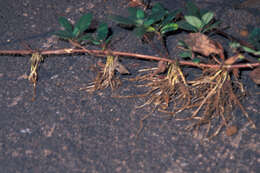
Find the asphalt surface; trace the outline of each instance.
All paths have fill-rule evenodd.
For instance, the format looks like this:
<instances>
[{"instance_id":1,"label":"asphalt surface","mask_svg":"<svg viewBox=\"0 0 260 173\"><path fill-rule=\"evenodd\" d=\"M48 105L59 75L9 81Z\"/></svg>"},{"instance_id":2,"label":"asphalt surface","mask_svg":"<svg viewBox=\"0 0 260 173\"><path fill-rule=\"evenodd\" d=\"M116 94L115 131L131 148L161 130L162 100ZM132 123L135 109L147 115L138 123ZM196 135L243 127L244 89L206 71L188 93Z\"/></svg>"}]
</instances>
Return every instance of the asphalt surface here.
<instances>
[{"instance_id":1,"label":"asphalt surface","mask_svg":"<svg viewBox=\"0 0 260 173\"><path fill-rule=\"evenodd\" d=\"M24 76L30 69L29 56L0 56L0 173L55 173L59 172L78 173L82 172L91 173L112 173L116 172L139 173L177 173L192 172L255 173L260 171L260 135L259 131L260 117L260 103L259 86L255 85L247 76L248 70L242 73L241 79L245 86L248 93L242 102L257 127L253 129L238 108L234 108L232 123L238 127L238 133L228 138L224 130L216 137L210 141L204 139L202 132L195 136L194 133L183 129L190 123L171 120L162 119L163 114L158 112L153 113L151 117L147 119L143 130L137 139L135 136L139 128L139 120L151 111L153 107L149 106L142 109L136 109L136 106L141 105L145 100L141 98L121 99L111 97L111 90L107 89L90 94L78 89L85 86L95 78L96 72L93 67L99 59L89 55L76 54L71 56L64 55L58 56L48 56L40 66L36 100L32 103L32 86ZM126 15L127 1L117 0L73 0L61 0L57 1L45 0L26 0L22 1L10 0L0 0L0 49L28 49L23 45L27 44L36 50L43 50L69 47L70 45L57 39L51 34L60 28L57 20L59 16L67 16L72 22L80 17L83 13L92 12L95 19L107 21L118 40L113 46L114 50L143 53L152 55L157 53L140 42L131 32L120 28L114 23L107 19L108 14L112 13ZM237 9L233 8L234 1L214 0L196 1L200 8L207 8L215 12L218 19L230 26L228 32L238 37L240 30L260 25L259 7L244 6ZM122 59L122 63L126 65L134 76L138 69L147 68L157 64L142 60ZM167 37L170 52L174 57L179 52L176 48L177 40L181 38L183 33ZM122 94L135 94L140 91L133 89L130 82L124 81L122 86L115 92ZM169 9L183 8L186 2L179 0L160 0ZM120 76L124 78L128 76ZM187 114L191 112L183 112Z\"/></svg>"}]
</instances>

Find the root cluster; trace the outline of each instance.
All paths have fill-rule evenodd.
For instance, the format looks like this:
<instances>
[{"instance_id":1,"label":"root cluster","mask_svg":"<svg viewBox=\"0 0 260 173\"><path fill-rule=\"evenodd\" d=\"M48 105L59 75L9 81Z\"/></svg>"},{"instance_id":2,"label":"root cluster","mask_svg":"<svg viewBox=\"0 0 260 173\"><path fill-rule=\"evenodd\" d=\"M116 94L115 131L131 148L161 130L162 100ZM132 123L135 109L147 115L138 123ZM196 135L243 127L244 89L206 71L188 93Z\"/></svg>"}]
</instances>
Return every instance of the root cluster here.
<instances>
[{"instance_id":1,"label":"root cluster","mask_svg":"<svg viewBox=\"0 0 260 173\"><path fill-rule=\"evenodd\" d=\"M121 83L119 79L115 75L115 71L117 67L118 63L117 62L117 58L115 58L112 56L107 56L106 64L104 65L103 70L101 70L98 74L96 78L89 86L82 88L80 88L80 90L84 90L88 92L93 92L95 91L104 89L109 87L113 90L118 87Z\"/></svg>"},{"instance_id":2,"label":"root cluster","mask_svg":"<svg viewBox=\"0 0 260 173\"><path fill-rule=\"evenodd\" d=\"M132 97L142 97L149 98L142 104L136 108L143 108L144 106L151 105L155 107L152 112L156 110L175 116L182 111L186 109L193 110L190 116L184 118L178 117L177 120L192 120L193 122L186 129L193 129L198 130L203 125L207 125L207 130L205 136L211 138L219 134L219 133L223 127L229 127L229 123L232 118L231 112L234 105L238 105L238 106L254 128L255 127L254 123L249 117L249 116L240 102L240 100L245 94L245 92L242 83L239 82L237 78L233 79L231 73L226 69L210 69L204 70L203 74L197 79L187 82L180 68L177 64L173 63L169 65L167 74L163 79L156 76L147 77L147 76L136 78L136 80L144 80L148 82L138 86L144 87L148 87L148 92L140 95L135 95ZM140 128L138 132L139 134L143 127L143 121L148 118L151 114L149 114L140 119ZM218 125L212 125L212 121L217 122Z\"/></svg>"},{"instance_id":3,"label":"root cluster","mask_svg":"<svg viewBox=\"0 0 260 173\"><path fill-rule=\"evenodd\" d=\"M254 127L254 124L248 115L244 108L240 102L240 97L244 95L244 89L242 84L237 79L231 80L230 72L224 69L214 70L211 69L204 72L203 76L193 81L189 81L189 83L192 87L193 99L191 104L191 108L192 107L196 108L189 119L193 119L196 121L188 128L194 128L198 129L201 125L206 124L208 125L206 135L212 134L208 137L213 137L219 134L220 130L224 127L228 127L229 122L232 118L231 111L234 105L238 105L244 114ZM211 122L214 120L218 121L218 127L210 134L211 128Z\"/></svg>"}]
</instances>

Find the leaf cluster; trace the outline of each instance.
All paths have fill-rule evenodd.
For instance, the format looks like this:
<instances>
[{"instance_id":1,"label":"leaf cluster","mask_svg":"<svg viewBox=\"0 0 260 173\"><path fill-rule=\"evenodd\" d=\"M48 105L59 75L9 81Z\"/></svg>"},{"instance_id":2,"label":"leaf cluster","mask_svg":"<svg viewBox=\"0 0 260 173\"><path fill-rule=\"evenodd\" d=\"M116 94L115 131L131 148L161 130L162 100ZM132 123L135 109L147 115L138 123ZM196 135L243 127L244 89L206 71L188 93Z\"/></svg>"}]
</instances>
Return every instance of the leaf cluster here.
<instances>
[{"instance_id":1,"label":"leaf cluster","mask_svg":"<svg viewBox=\"0 0 260 173\"><path fill-rule=\"evenodd\" d=\"M219 21L215 22L214 19L214 13L203 9L199 9L195 4L191 2L187 2L187 7L186 5L187 10L187 14L184 16L184 20L182 20L178 22L177 23L181 29L193 32L200 32L204 33L209 31L217 27L220 23Z\"/></svg>"},{"instance_id":2,"label":"leaf cluster","mask_svg":"<svg viewBox=\"0 0 260 173\"><path fill-rule=\"evenodd\" d=\"M79 42L84 41L90 41L90 43L97 45L107 44L110 40L112 36L108 37L109 33L109 29L107 24L103 22L100 23L95 33L90 33L89 28L91 24L93 16L92 13L87 13L80 17L80 18L76 23L74 26L70 23L68 19L64 17L60 17L58 20L60 24L63 28L63 30L57 31L55 34L61 38L66 40L70 40Z\"/></svg>"},{"instance_id":3,"label":"leaf cluster","mask_svg":"<svg viewBox=\"0 0 260 173\"><path fill-rule=\"evenodd\" d=\"M135 34L140 38L141 38L147 33L151 32L155 32L160 34L163 35L168 32L173 31L178 29L178 26L173 20L180 11L176 10L171 12L165 9L160 3L156 3L150 10L144 11L143 9L130 7L128 9L128 13L129 13L128 17L124 17L119 15L111 15L110 18L116 22L124 26L128 27L132 27Z\"/></svg>"}]
</instances>

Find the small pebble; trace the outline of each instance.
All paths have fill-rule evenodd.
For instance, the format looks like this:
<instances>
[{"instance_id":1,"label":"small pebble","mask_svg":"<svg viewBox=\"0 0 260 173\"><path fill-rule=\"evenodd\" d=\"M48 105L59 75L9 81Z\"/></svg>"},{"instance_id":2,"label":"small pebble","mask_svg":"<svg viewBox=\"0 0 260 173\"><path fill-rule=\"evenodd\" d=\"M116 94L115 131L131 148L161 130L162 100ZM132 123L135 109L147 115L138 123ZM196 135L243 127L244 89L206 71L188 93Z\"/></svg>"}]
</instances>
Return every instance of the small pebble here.
<instances>
[{"instance_id":1,"label":"small pebble","mask_svg":"<svg viewBox=\"0 0 260 173\"><path fill-rule=\"evenodd\" d=\"M232 125L232 126L227 127L226 131L226 135L229 136L231 136L237 133L238 130L236 126Z\"/></svg>"},{"instance_id":2,"label":"small pebble","mask_svg":"<svg viewBox=\"0 0 260 173\"><path fill-rule=\"evenodd\" d=\"M247 30L246 29L242 29L240 32L240 35L243 37L248 37L249 34Z\"/></svg>"}]
</instances>

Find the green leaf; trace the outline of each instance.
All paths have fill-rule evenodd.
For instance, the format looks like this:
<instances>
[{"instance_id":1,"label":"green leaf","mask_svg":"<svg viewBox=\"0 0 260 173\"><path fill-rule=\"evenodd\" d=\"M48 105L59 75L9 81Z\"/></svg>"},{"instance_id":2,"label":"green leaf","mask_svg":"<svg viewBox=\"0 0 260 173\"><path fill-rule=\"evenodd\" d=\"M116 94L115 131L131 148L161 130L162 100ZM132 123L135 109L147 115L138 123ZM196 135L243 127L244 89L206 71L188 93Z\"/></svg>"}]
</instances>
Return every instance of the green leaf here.
<instances>
[{"instance_id":1,"label":"green leaf","mask_svg":"<svg viewBox=\"0 0 260 173\"><path fill-rule=\"evenodd\" d=\"M58 31L55 33L54 34L63 39L64 39L68 40L73 38L73 37L72 33L65 31Z\"/></svg>"},{"instance_id":2,"label":"green leaf","mask_svg":"<svg viewBox=\"0 0 260 173\"><path fill-rule=\"evenodd\" d=\"M192 51L186 51L181 53L178 55L182 58L191 58L192 56Z\"/></svg>"},{"instance_id":3,"label":"green leaf","mask_svg":"<svg viewBox=\"0 0 260 173\"><path fill-rule=\"evenodd\" d=\"M216 21L216 22L212 24L204 29L203 30L202 32L206 32L218 27L219 26L221 22L220 21Z\"/></svg>"},{"instance_id":4,"label":"green leaf","mask_svg":"<svg viewBox=\"0 0 260 173\"><path fill-rule=\"evenodd\" d=\"M106 38L108 34L108 25L107 24L102 22L103 23L99 24L97 31L97 40L100 41L104 41Z\"/></svg>"},{"instance_id":5,"label":"green leaf","mask_svg":"<svg viewBox=\"0 0 260 173\"><path fill-rule=\"evenodd\" d=\"M112 15L111 17L110 15L110 19L112 19L114 21L120 23L118 24L131 25L135 25L135 21L132 20L128 18L116 15Z\"/></svg>"},{"instance_id":6,"label":"green leaf","mask_svg":"<svg viewBox=\"0 0 260 173\"><path fill-rule=\"evenodd\" d=\"M88 28L91 23L92 19L92 15L93 14L89 13L84 15L76 22L75 27L73 31L74 36L77 36L83 32L87 29L88 29Z\"/></svg>"},{"instance_id":7,"label":"green leaf","mask_svg":"<svg viewBox=\"0 0 260 173\"><path fill-rule=\"evenodd\" d=\"M244 46L241 47L245 50L244 51L251 53L255 53L255 50L252 49Z\"/></svg>"},{"instance_id":8,"label":"green leaf","mask_svg":"<svg viewBox=\"0 0 260 173\"><path fill-rule=\"evenodd\" d=\"M155 28L150 26L151 27L146 27L146 32L155 32L156 31Z\"/></svg>"},{"instance_id":9,"label":"green leaf","mask_svg":"<svg viewBox=\"0 0 260 173\"><path fill-rule=\"evenodd\" d=\"M184 17L187 22L188 23L193 26L199 30L202 28L202 22L198 17L192 16L184 16Z\"/></svg>"},{"instance_id":10,"label":"green leaf","mask_svg":"<svg viewBox=\"0 0 260 173\"><path fill-rule=\"evenodd\" d=\"M146 31L146 28L144 27L137 27L132 31L135 33L137 37L142 38Z\"/></svg>"},{"instance_id":11,"label":"green leaf","mask_svg":"<svg viewBox=\"0 0 260 173\"><path fill-rule=\"evenodd\" d=\"M73 28L72 27L71 23L66 19L68 18L63 17L59 17L58 22L59 20L60 25L68 32L72 33Z\"/></svg>"},{"instance_id":12,"label":"green leaf","mask_svg":"<svg viewBox=\"0 0 260 173\"><path fill-rule=\"evenodd\" d=\"M112 36L111 34L105 41L106 46L108 43L109 45L110 40L111 42Z\"/></svg>"},{"instance_id":13,"label":"green leaf","mask_svg":"<svg viewBox=\"0 0 260 173\"><path fill-rule=\"evenodd\" d=\"M173 19L177 17L175 16L181 12L181 10L179 9L171 12L167 15L166 14L166 18L162 21L161 26L163 26L171 22L172 22Z\"/></svg>"},{"instance_id":14,"label":"green leaf","mask_svg":"<svg viewBox=\"0 0 260 173\"><path fill-rule=\"evenodd\" d=\"M260 55L260 51L257 51L247 47L243 46L242 47L244 50L245 51L249 53L251 53L255 55Z\"/></svg>"},{"instance_id":15,"label":"green leaf","mask_svg":"<svg viewBox=\"0 0 260 173\"><path fill-rule=\"evenodd\" d=\"M77 28L75 27L72 33L73 35L73 37L77 38L75 37L79 37L77 36L81 33L80 32L79 28Z\"/></svg>"},{"instance_id":16,"label":"green leaf","mask_svg":"<svg viewBox=\"0 0 260 173\"><path fill-rule=\"evenodd\" d=\"M163 19L163 18L166 14L166 11L162 11L164 12L160 12L152 14L148 16L148 20L153 20L154 21L153 24L157 22L158 22Z\"/></svg>"},{"instance_id":17,"label":"green leaf","mask_svg":"<svg viewBox=\"0 0 260 173\"><path fill-rule=\"evenodd\" d=\"M199 58L195 58L191 61L195 63L200 63L200 59Z\"/></svg>"},{"instance_id":18,"label":"green leaf","mask_svg":"<svg viewBox=\"0 0 260 173\"><path fill-rule=\"evenodd\" d=\"M241 60L245 58L244 55L240 54L239 53L239 57L238 55L239 59L241 59Z\"/></svg>"},{"instance_id":19,"label":"green leaf","mask_svg":"<svg viewBox=\"0 0 260 173\"><path fill-rule=\"evenodd\" d=\"M102 43L100 41L96 40L91 40L92 44L96 45L100 45Z\"/></svg>"},{"instance_id":20,"label":"green leaf","mask_svg":"<svg viewBox=\"0 0 260 173\"><path fill-rule=\"evenodd\" d=\"M178 44L177 42L178 46L180 46L186 49L189 49L189 47L184 41L180 40L179 42L178 40Z\"/></svg>"},{"instance_id":21,"label":"green leaf","mask_svg":"<svg viewBox=\"0 0 260 173\"><path fill-rule=\"evenodd\" d=\"M256 55L258 55L256 56L260 55L260 51L257 51L253 54Z\"/></svg>"},{"instance_id":22,"label":"green leaf","mask_svg":"<svg viewBox=\"0 0 260 173\"><path fill-rule=\"evenodd\" d=\"M86 34L77 39L79 41L83 41L92 40L93 39L91 34L87 33L89 34Z\"/></svg>"},{"instance_id":23,"label":"green leaf","mask_svg":"<svg viewBox=\"0 0 260 173\"><path fill-rule=\"evenodd\" d=\"M174 23L170 23L166 25L161 28L161 33L164 34L168 32L173 31L178 29L178 24Z\"/></svg>"},{"instance_id":24,"label":"green leaf","mask_svg":"<svg viewBox=\"0 0 260 173\"><path fill-rule=\"evenodd\" d=\"M191 25L185 21L182 20L182 21L177 22L179 28L183 29L184 30L196 32L200 31L195 27Z\"/></svg>"},{"instance_id":25,"label":"green leaf","mask_svg":"<svg viewBox=\"0 0 260 173\"><path fill-rule=\"evenodd\" d=\"M199 8L192 2L190 1L186 3L186 7L188 11L188 15L193 16L195 16L199 18L202 16L200 16L200 12Z\"/></svg>"},{"instance_id":26,"label":"green leaf","mask_svg":"<svg viewBox=\"0 0 260 173\"><path fill-rule=\"evenodd\" d=\"M138 9L136 14L136 18L139 19L144 19L145 15L143 10L139 9Z\"/></svg>"},{"instance_id":27,"label":"green leaf","mask_svg":"<svg viewBox=\"0 0 260 173\"><path fill-rule=\"evenodd\" d=\"M210 12L208 12L202 16L202 21L204 25L206 25L213 19L214 15L214 13Z\"/></svg>"},{"instance_id":28,"label":"green leaf","mask_svg":"<svg viewBox=\"0 0 260 173\"><path fill-rule=\"evenodd\" d=\"M236 42L230 42L229 45L229 47L235 49L241 47L240 43Z\"/></svg>"},{"instance_id":29,"label":"green leaf","mask_svg":"<svg viewBox=\"0 0 260 173\"><path fill-rule=\"evenodd\" d=\"M260 39L260 28L254 28L251 32L249 36L250 40L251 39L254 37L258 37L256 38Z\"/></svg>"},{"instance_id":30,"label":"green leaf","mask_svg":"<svg viewBox=\"0 0 260 173\"><path fill-rule=\"evenodd\" d=\"M153 19L147 19L149 20L145 20L143 24L147 27L151 26L154 22L155 24L155 20Z\"/></svg>"},{"instance_id":31,"label":"green leaf","mask_svg":"<svg viewBox=\"0 0 260 173\"><path fill-rule=\"evenodd\" d=\"M135 25L138 27L142 26L143 24L144 26L144 20L142 19L138 19L135 21Z\"/></svg>"},{"instance_id":32,"label":"green leaf","mask_svg":"<svg viewBox=\"0 0 260 173\"><path fill-rule=\"evenodd\" d=\"M155 3L157 4L154 4L152 10L152 14L154 14L160 12L166 11L164 7L159 3Z\"/></svg>"},{"instance_id":33,"label":"green leaf","mask_svg":"<svg viewBox=\"0 0 260 173\"><path fill-rule=\"evenodd\" d=\"M131 20L135 20L137 15L137 11L138 9L137 8L129 7L128 9L129 17Z\"/></svg>"}]
</instances>

